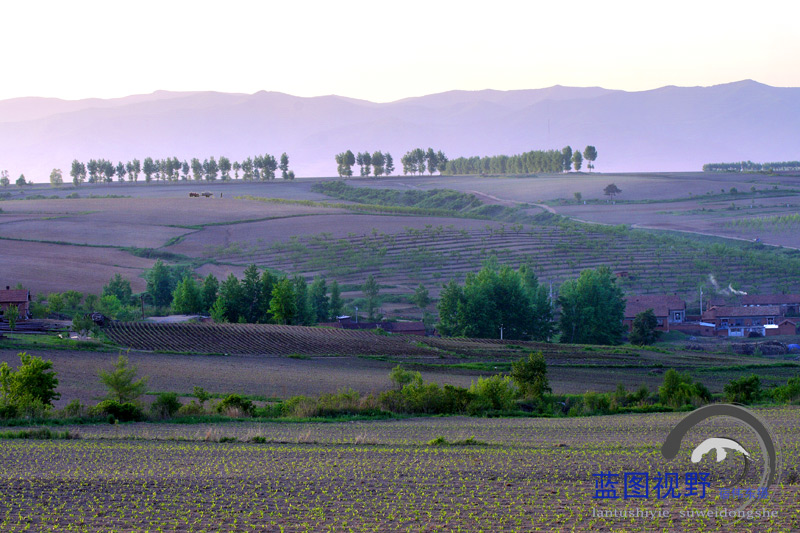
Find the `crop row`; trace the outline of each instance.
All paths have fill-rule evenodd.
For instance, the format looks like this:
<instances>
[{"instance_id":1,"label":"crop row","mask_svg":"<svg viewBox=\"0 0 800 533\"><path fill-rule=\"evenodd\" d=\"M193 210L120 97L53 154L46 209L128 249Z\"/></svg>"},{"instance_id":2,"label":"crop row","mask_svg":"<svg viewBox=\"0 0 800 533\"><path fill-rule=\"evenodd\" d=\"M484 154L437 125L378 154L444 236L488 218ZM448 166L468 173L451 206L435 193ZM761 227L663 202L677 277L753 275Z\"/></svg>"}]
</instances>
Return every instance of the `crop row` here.
<instances>
[{"instance_id":1,"label":"crop row","mask_svg":"<svg viewBox=\"0 0 800 533\"><path fill-rule=\"evenodd\" d=\"M391 235L382 233L353 235L345 239L332 239L323 234L269 246L254 246L237 254L221 255L215 259L240 264L254 263L264 267L311 276L322 272L345 283L358 283L371 273L383 284L414 286L422 281L428 285L444 283L451 278L461 280L467 272L474 271L494 255L499 262L512 265L529 264L543 282L559 283L576 276L581 270L603 265L628 274L623 286L633 292L647 293L669 291L688 293L707 282L709 273L749 290L780 291L787 274L799 265L739 253L730 249L687 245L664 246L656 237L650 240L625 234L611 235L597 231L576 231L571 227L541 226L522 231L493 229L469 230L441 229L413 230Z\"/></svg>"},{"instance_id":2,"label":"crop row","mask_svg":"<svg viewBox=\"0 0 800 533\"><path fill-rule=\"evenodd\" d=\"M404 336L383 336L367 331L258 324L154 324L129 322L114 324L104 329L108 336L120 345L140 350L181 352L269 355L289 355L293 354L318 355L434 355L433 350L417 346Z\"/></svg>"}]
</instances>

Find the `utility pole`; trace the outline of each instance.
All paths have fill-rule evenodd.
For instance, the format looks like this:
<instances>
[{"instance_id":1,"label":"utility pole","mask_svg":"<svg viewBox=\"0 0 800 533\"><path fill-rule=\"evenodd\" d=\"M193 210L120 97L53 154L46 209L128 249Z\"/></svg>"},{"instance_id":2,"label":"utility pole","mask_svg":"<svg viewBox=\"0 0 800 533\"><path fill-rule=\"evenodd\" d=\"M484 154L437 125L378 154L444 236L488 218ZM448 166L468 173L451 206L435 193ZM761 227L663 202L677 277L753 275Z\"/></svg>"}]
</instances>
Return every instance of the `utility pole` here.
<instances>
[{"instance_id":1,"label":"utility pole","mask_svg":"<svg viewBox=\"0 0 800 533\"><path fill-rule=\"evenodd\" d=\"M502 324L501 323L500 330L500 340L503 340L503 331L504 329Z\"/></svg>"},{"instance_id":2,"label":"utility pole","mask_svg":"<svg viewBox=\"0 0 800 533\"><path fill-rule=\"evenodd\" d=\"M703 290L701 286L700 291L700 310L701 320L702 322L703 304Z\"/></svg>"}]
</instances>

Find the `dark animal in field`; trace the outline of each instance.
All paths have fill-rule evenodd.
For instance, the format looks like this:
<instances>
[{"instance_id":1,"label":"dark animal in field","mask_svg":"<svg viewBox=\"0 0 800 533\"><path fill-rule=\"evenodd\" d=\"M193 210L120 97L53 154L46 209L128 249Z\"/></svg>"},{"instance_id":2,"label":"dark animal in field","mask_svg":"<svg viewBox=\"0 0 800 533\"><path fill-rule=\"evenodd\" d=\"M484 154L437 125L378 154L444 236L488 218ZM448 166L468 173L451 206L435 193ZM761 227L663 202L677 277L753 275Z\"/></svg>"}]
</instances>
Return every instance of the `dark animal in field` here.
<instances>
[{"instance_id":1,"label":"dark animal in field","mask_svg":"<svg viewBox=\"0 0 800 533\"><path fill-rule=\"evenodd\" d=\"M189 195L189 197L199 197L200 195L199 193L195 192L190 192Z\"/></svg>"},{"instance_id":2,"label":"dark animal in field","mask_svg":"<svg viewBox=\"0 0 800 533\"><path fill-rule=\"evenodd\" d=\"M213 195L213 193L209 192L203 192L202 191L201 196L208 198L212 197Z\"/></svg>"}]
</instances>

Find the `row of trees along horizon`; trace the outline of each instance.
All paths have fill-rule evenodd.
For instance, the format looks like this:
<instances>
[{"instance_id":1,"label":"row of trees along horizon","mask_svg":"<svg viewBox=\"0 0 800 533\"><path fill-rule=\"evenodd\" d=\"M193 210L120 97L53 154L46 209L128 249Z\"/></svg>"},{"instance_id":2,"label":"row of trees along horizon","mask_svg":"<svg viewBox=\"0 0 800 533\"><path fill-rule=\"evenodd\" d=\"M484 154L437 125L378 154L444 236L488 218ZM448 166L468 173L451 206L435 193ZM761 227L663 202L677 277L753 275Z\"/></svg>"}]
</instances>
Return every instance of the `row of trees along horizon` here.
<instances>
[{"instance_id":1,"label":"row of trees along horizon","mask_svg":"<svg viewBox=\"0 0 800 533\"><path fill-rule=\"evenodd\" d=\"M197 158L182 161L175 157L160 159L147 157L142 161L135 158L125 163L120 160L117 164L105 159L91 159L86 163L74 159L69 170L73 185L78 186L84 183L111 183L116 176L118 181L138 182L140 174L144 175L144 183L174 181L207 181L241 179L247 181L271 180L276 178L276 171L280 170L282 179L291 180L295 178L295 172L289 169L289 157L285 152L277 159L269 154L251 156L239 163L221 155L218 160L213 156L202 161ZM525 174L544 172L550 173L580 171L585 159L591 172L598 154L594 146L587 146L582 153L567 146L560 150L532 151L517 155L509 155L461 157L450 161L441 150L416 148L407 152L401 159L403 175L437 172L442 175ZM370 151L354 153L348 150L335 155L338 177L349 177L353 175L353 165L359 165L361 177L391 175L395 170L394 161L390 152ZM60 186L65 182L62 169L53 168L49 177L51 185ZM3 169L0 173L0 185L7 186L11 183L8 171ZM22 174L15 182L19 187L31 184Z\"/></svg>"},{"instance_id":2,"label":"row of trees along horizon","mask_svg":"<svg viewBox=\"0 0 800 533\"><path fill-rule=\"evenodd\" d=\"M624 294L608 267L584 270L577 279L564 281L555 293L540 283L530 268L524 265L516 269L490 261L479 272L467 274L463 284L452 280L444 286L436 306L440 317L436 329L444 336L493 338L516 340L552 341L557 335L560 342L579 344L620 344L623 339ZM145 300L160 313L210 315L216 322L247 323L267 323L308 326L334 319L341 314L345 305L338 282L318 275L310 284L301 276L278 275L268 270L261 271L254 265L247 266L241 280L231 273L222 283L212 274L198 280L188 266L168 265L159 260L146 274L147 288L143 295L134 295L129 281L116 274L103 289L101 297L70 291L37 296L31 309L35 317L44 318L50 314L74 316L80 321L87 312L100 312L112 319L130 321L140 318L140 308ZM365 297L351 301L367 312L369 321L379 318L374 314L381 302L379 283L370 274L361 286L347 287L361 289ZM433 325L432 316L425 311L432 302L428 291L421 283L407 299L421 310L428 326ZM644 322L638 336L648 344L657 340L650 327ZM561 309L556 322L554 310Z\"/></svg>"}]
</instances>

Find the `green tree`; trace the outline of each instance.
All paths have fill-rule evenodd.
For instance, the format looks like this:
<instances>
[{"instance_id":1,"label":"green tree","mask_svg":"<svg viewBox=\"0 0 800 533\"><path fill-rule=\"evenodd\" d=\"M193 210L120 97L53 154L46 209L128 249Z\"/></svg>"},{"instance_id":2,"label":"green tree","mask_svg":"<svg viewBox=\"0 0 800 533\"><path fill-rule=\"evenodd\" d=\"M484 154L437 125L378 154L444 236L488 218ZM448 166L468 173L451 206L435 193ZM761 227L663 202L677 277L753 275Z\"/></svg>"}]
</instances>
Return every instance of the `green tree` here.
<instances>
[{"instance_id":1,"label":"green tree","mask_svg":"<svg viewBox=\"0 0 800 533\"><path fill-rule=\"evenodd\" d=\"M278 277L267 269L265 269L261 276L260 285L260 303L261 301L260 318L260 322L268 323L272 321L272 317L270 309L272 294L274 287L278 281Z\"/></svg>"},{"instance_id":2,"label":"green tree","mask_svg":"<svg viewBox=\"0 0 800 533\"><path fill-rule=\"evenodd\" d=\"M331 283L330 290L330 299L329 308L330 318L335 321L338 316L341 316L343 305L341 294L338 282L335 280Z\"/></svg>"},{"instance_id":3,"label":"green tree","mask_svg":"<svg viewBox=\"0 0 800 533\"><path fill-rule=\"evenodd\" d=\"M561 342L585 344L603 344L608 345L619 344L624 330L622 324L625 306L622 290L617 286L614 278L607 267L600 267L594 270L588 269L583 271L577 280L568 280L561 285L558 300L561 310L560 324Z\"/></svg>"},{"instance_id":4,"label":"green tree","mask_svg":"<svg viewBox=\"0 0 800 533\"><path fill-rule=\"evenodd\" d=\"M172 307L174 312L180 314L198 314L203 312L203 302L201 290L197 283L191 275L184 278L176 287L173 293Z\"/></svg>"},{"instance_id":5,"label":"green tree","mask_svg":"<svg viewBox=\"0 0 800 533\"><path fill-rule=\"evenodd\" d=\"M571 146L566 146L561 150L562 160L562 168L564 172L569 172L572 166L572 162L573 152Z\"/></svg>"},{"instance_id":6,"label":"green tree","mask_svg":"<svg viewBox=\"0 0 800 533\"><path fill-rule=\"evenodd\" d=\"M125 178L127 172L127 168L125 164L120 161L119 161L116 167L116 174L118 177L118 181L122 182L126 179Z\"/></svg>"},{"instance_id":7,"label":"green tree","mask_svg":"<svg viewBox=\"0 0 800 533\"><path fill-rule=\"evenodd\" d=\"M206 181L212 181L216 180L219 172L219 167L217 162L213 156L208 159L204 160L203 165L203 169Z\"/></svg>"},{"instance_id":8,"label":"green tree","mask_svg":"<svg viewBox=\"0 0 800 533\"><path fill-rule=\"evenodd\" d=\"M209 312L212 319L215 323L228 323L227 310L224 298L222 296L218 296L217 298L210 308Z\"/></svg>"},{"instance_id":9,"label":"green tree","mask_svg":"<svg viewBox=\"0 0 800 533\"><path fill-rule=\"evenodd\" d=\"M203 166L198 158L192 158L190 165L192 173L193 179L197 181L201 180L203 176Z\"/></svg>"},{"instance_id":10,"label":"green tree","mask_svg":"<svg viewBox=\"0 0 800 533\"><path fill-rule=\"evenodd\" d=\"M512 364L512 370L510 375L519 388L523 395L530 398L540 398L546 393L552 392L548 382L546 363L543 355L541 351L535 353L531 353L527 359L518 361Z\"/></svg>"},{"instance_id":11,"label":"green tree","mask_svg":"<svg viewBox=\"0 0 800 533\"><path fill-rule=\"evenodd\" d=\"M597 157L597 151L594 146L588 145L584 150L583 157L588 163L587 165L590 171L594 169L594 162Z\"/></svg>"},{"instance_id":12,"label":"green tree","mask_svg":"<svg viewBox=\"0 0 800 533\"><path fill-rule=\"evenodd\" d=\"M270 303L270 311L275 321L282 324L291 324L296 316L296 301L292 282L286 278L282 278L274 286Z\"/></svg>"},{"instance_id":13,"label":"green tree","mask_svg":"<svg viewBox=\"0 0 800 533\"><path fill-rule=\"evenodd\" d=\"M203 306L203 312L208 313L216 301L218 296L219 284L218 279L213 274L209 273L207 277L204 279L201 291L201 298Z\"/></svg>"},{"instance_id":14,"label":"green tree","mask_svg":"<svg viewBox=\"0 0 800 533\"><path fill-rule=\"evenodd\" d=\"M219 287L219 295L223 300L225 304L226 314L228 321L235 323L240 321L240 318L246 320L246 314L249 307L246 302L243 287L232 272Z\"/></svg>"},{"instance_id":15,"label":"green tree","mask_svg":"<svg viewBox=\"0 0 800 533\"><path fill-rule=\"evenodd\" d=\"M109 372L102 370L98 371L101 382L108 390L108 399L117 401L121 403L134 402L144 394L147 390L148 377L143 377L137 380L137 376L138 370L137 366L130 364L129 360L124 356L120 355L112 370Z\"/></svg>"},{"instance_id":16,"label":"green tree","mask_svg":"<svg viewBox=\"0 0 800 533\"><path fill-rule=\"evenodd\" d=\"M661 332L656 330L658 324L653 309L648 309L641 312L636 315L632 324L632 329L629 338L631 344L643 346L653 344L659 337Z\"/></svg>"},{"instance_id":17,"label":"green tree","mask_svg":"<svg viewBox=\"0 0 800 533\"><path fill-rule=\"evenodd\" d=\"M313 325L315 321L314 311L309 297L308 286L304 278L300 276L294 276L292 280L293 289L295 297L295 303L296 315L293 324L300 325Z\"/></svg>"},{"instance_id":18,"label":"green tree","mask_svg":"<svg viewBox=\"0 0 800 533\"><path fill-rule=\"evenodd\" d=\"M261 321L264 308L261 279L257 266L252 264L245 269L243 279L241 283L243 308L242 313L248 323L256 323Z\"/></svg>"},{"instance_id":19,"label":"green tree","mask_svg":"<svg viewBox=\"0 0 800 533\"><path fill-rule=\"evenodd\" d=\"M662 404L677 408L687 404L700 405L711 401L711 395L708 389L700 382L694 382L687 373L682 374L673 369L669 369L664 376L664 382L659 388L659 399Z\"/></svg>"},{"instance_id":20,"label":"green tree","mask_svg":"<svg viewBox=\"0 0 800 533\"><path fill-rule=\"evenodd\" d=\"M54 168L51 172L49 177L51 185L55 187L61 186L63 183L63 175L61 170Z\"/></svg>"},{"instance_id":21,"label":"green tree","mask_svg":"<svg viewBox=\"0 0 800 533\"><path fill-rule=\"evenodd\" d=\"M425 155L425 158L427 162L427 166L430 176L437 170L438 166L438 161L436 152L431 148L429 147Z\"/></svg>"},{"instance_id":22,"label":"green tree","mask_svg":"<svg viewBox=\"0 0 800 533\"><path fill-rule=\"evenodd\" d=\"M0 184L4 187L8 187L10 183L8 172L7 170L4 170L0 171Z\"/></svg>"},{"instance_id":23,"label":"green tree","mask_svg":"<svg viewBox=\"0 0 800 533\"><path fill-rule=\"evenodd\" d=\"M280 162L279 169L281 170L281 174L283 179L290 179L288 174L289 170L289 156L285 152L280 155Z\"/></svg>"},{"instance_id":24,"label":"green tree","mask_svg":"<svg viewBox=\"0 0 800 533\"><path fill-rule=\"evenodd\" d=\"M604 194L613 200L614 196L621 193L622 191L613 183L611 183L604 188Z\"/></svg>"},{"instance_id":25,"label":"green tree","mask_svg":"<svg viewBox=\"0 0 800 533\"><path fill-rule=\"evenodd\" d=\"M146 276L147 286L146 291L150 297L153 304L158 307L164 307L169 306L172 300L172 294L174 286L169 268L159 259L147 273Z\"/></svg>"},{"instance_id":26,"label":"green tree","mask_svg":"<svg viewBox=\"0 0 800 533\"><path fill-rule=\"evenodd\" d=\"M144 160L142 169L145 176L145 181L148 183L152 181L152 176L159 170L154 160L150 157L146 157Z\"/></svg>"},{"instance_id":27,"label":"green tree","mask_svg":"<svg viewBox=\"0 0 800 533\"><path fill-rule=\"evenodd\" d=\"M412 297L412 301L420 310L424 311L428 306L431 302L430 296L428 291L421 282L416 289Z\"/></svg>"},{"instance_id":28,"label":"green tree","mask_svg":"<svg viewBox=\"0 0 800 533\"><path fill-rule=\"evenodd\" d=\"M384 155L381 151L377 151L372 154L371 159L373 167L373 176L378 177L385 173L385 168L386 160Z\"/></svg>"},{"instance_id":29,"label":"green tree","mask_svg":"<svg viewBox=\"0 0 800 533\"><path fill-rule=\"evenodd\" d=\"M327 285L324 277L317 276L312 283L310 287L310 299L312 308L316 322L323 322L328 320L330 303L327 293Z\"/></svg>"},{"instance_id":30,"label":"green tree","mask_svg":"<svg viewBox=\"0 0 800 533\"><path fill-rule=\"evenodd\" d=\"M576 150L573 154L572 158L573 166L576 172L581 170L583 159L581 152Z\"/></svg>"},{"instance_id":31,"label":"green tree","mask_svg":"<svg viewBox=\"0 0 800 533\"><path fill-rule=\"evenodd\" d=\"M393 173L395 169L393 161L391 154L387 152L385 155L385 173L387 176L392 174Z\"/></svg>"},{"instance_id":32,"label":"green tree","mask_svg":"<svg viewBox=\"0 0 800 533\"><path fill-rule=\"evenodd\" d=\"M18 187L22 187L28 184L25 178L24 174L21 174L17 180L16 179L16 184Z\"/></svg>"},{"instance_id":33,"label":"green tree","mask_svg":"<svg viewBox=\"0 0 800 533\"><path fill-rule=\"evenodd\" d=\"M86 166L81 162L76 159L72 162L70 174L73 179L73 184L76 186L80 185L85 180L86 176Z\"/></svg>"},{"instance_id":34,"label":"green tree","mask_svg":"<svg viewBox=\"0 0 800 533\"><path fill-rule=\"evenodd\" d=\"M460 312L464 305L464 292L462 288L455 280L451 280L443 289L440 295L440 299L437 307L440 321L437 329L445 336L458 336L463 335L463 326L461 320Z\"/></svg>"},{"instance_id":35,"label":"green tree","mask_svg":"<svg viewBox=\"0 0 800 533\"><path fill-rule=\"evenodd\" d=\"M59 383L56 372L52 371L53 365L52 361L42 359L23 352L17 354L20 359L20 366L14 371L5 361L0 366L0 407L4 404L16 407L20 407L32 401L37 401L47 406L51 406L53 400L58 400L61 395L55 391Z\"/></svg>"},{"instance_id":36,"label":"green tree","mask_svg":"<svg viewBox=\"0 0 800 533\"><path fill-rule=\"evenodd\" d=\"M131 303L132 295L132 288L129 280L123 278L119 273L115 273L107 285L104 286L102 292L102 296L113 295L123 304L128 305Z\"/></svg>"},{"instance_id":37,"label":"green tree","mask_svg":"<svg viewBox=\"0 0 800 533\"><path fill-rule=\"evenodd\" d=\"M230 180L230 171L232 167L230 160L224 156L220 156L218 167L221 174L221 180Z\"/></svg>"},{"instance_id":38,"label":"green tree","mask_svg":"<svg viewBox=\"0 0 800 533\"><path fill-rule=\"evenodd\" d=\"M749 376L743 376L726 384L723 389L727 400L731 402L746 404L752 403L760 399L762 393L760 379L757 375L753 374Z\"/></svg>"},{"instance_id":39,"label":"green tree","mask_svg":"<svg viewBox=\"0 0 800 533\"><path fill-rule=\"evenodd\" d=\"M366 298L366 302L369 321L374 320L374 313L377 302L377 297L380 289L379 285L372 275L371 273L361 288Z\"/></svg>"},{"instance_id":40,"label":"green tree","mask_svg":"<svg viewBox=\"0 0 800 533\"><path fill-rule=\"evenodd\" d=\"M18 306L12 304L7 308L6 313L6 317L8 321L10 330L15 332L17 322L20 316Z\"/></svg>"}]
</instances>

